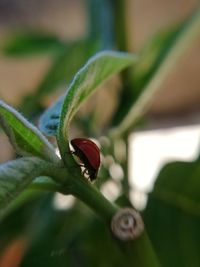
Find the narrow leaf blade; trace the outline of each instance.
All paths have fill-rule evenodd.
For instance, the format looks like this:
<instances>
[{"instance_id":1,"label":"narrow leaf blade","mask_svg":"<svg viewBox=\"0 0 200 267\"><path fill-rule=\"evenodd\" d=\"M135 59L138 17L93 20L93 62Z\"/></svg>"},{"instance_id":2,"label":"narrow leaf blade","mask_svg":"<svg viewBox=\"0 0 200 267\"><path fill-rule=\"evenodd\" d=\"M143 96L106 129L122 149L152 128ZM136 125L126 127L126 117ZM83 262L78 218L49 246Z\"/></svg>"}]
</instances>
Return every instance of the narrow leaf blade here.
<instances>
[{"instance_id":1,"label":"narrow leaf blade","mask_svg":"<svg viewBox=\"0 0 200 267\"><path fill-rule=\"evenodd\" d=\"M121 103L118 110L118 115L123 114L120 118L120 123L112 130L111 135L119 136L128 133L148 109L155 94L162 88L162 84L180 60L185 54L188 48L190 48L197 39L199 35L200 21L200 7L178 27L172 28L174 30L164 33L160 40L152 40L146 51L141 52L134 70L130 77L131 90L127 95L125 91L121 98ZM123 105L125 101L128 105Z\"/></svg>"},{"instance_id":2,"label":"narrow leaf blade","mask_svg":"<svg viewBox=\"0 0 200 267\"><path fill-rule=\"evenodd\" d=\"M28 56L35 55L41 53L53 53L58 52L62 49L63 49L64 44L63 43L58 37L50 35L46 33L38 32L32 32L28 31L30 32L23 32L13 33L5 44L3 48L3 51L6 55L11 56Z\"/></svg>"},{"instance_id":3,"label":"narrow leaf blade","mask_svg":"<svg viewBox=\"0 0 200 267\"><path fill-rule=\"evenodd\" d=\"M6 104L2 101L0 101L0 122L5 131L9 138L14 148L19 155L31 155L36 156L55 162L59 160L55 153L54 148L35 126L30 123L19 113L13 108Z\"/></svg>"},{"instance_id":4,"label":"narrow leaf blade","mask_svg":"<svg viewBox=\"0 0 200 267\"><path fill-rule=\"evenodd\" d=\"M75 76L72 82L67 91L62 108L60 122L58 132L58 144L63 156L67 151L68 138L68 134L69 124L73 117L76 113L80 106L99 86L113 75L118 73L123 69L133 64L136 59L135 56L127 53L117 52L105 51L97 54L88 61L80 70Z\"/></svg>"}]
</instances>

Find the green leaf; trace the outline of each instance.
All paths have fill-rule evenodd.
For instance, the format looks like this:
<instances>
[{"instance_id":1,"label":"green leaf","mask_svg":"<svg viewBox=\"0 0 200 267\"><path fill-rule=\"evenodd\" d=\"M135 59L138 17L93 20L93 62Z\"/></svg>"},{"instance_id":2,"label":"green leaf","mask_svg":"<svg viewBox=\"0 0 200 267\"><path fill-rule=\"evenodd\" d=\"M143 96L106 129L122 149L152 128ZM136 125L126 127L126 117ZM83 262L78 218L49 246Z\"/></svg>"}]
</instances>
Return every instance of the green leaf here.
<instances>
[{"instance_id":1,"label":"green leaf","mask_svg":"<svg viewBox=\"0 0 200 267\"><path fill-rule=\"evenodd\" d=\"M134 71L134 75L132 77L132 81L134 88L134 93L135 95L139 95L144 87L146 85L157 70L165 57L166 57L168 53L175 43L178 36L185 26L185 25L184 21L182 24L175 26L171 26L171 27L158 32L155 36L152 37L142 49L139 54L139 59L135 65Z\"/></svg>"},{"instance_id":2,"label":"green leaf","mask_svg":"<svg viewBox=\"0 0 200 267\"><path fill-rule=\"evenodd\" d=\"M80 70L75 76L72 82L67 91L62 108L60 122L58 132L58 144L63 157L67 151L68 137L69 124L73 117L76 113L80 106L99 86L113 75L119 73L123 69L133 64L137 57L127 53L106 51L97 54L88 61Z\"/></svg>"},{"instance_id":3,"label":"green leaf","mask_svg":"<svg viewBox=\"0 0 200 267\"><path fill-rule=\"evenodd\" d=\"M94 43L90 43L84 40L81 40L76 42L65 44L65 48L56 56L51 66L39 85L34 91L34 94L28 96L24 98L20 107L24 114L29 117L38 114L38 110L41 111L42 107L42 103L45 96L49 96L50 94L54 92L62 86L67 85L71 80L77 71L92 54L97 49L97 45Z\"/></svg>"},{"instance_id":4,"label":"green leaf","mask_svg":"<svg viewBox=\"0 0 200 267\"><path fill-rule=\"evenodd\" d=\"M61 192L63 188L63 186L62 186L57 183L51 178L47 176L40 176L35 179L34 180L30 185L29 189L33 189L44 190L55 192Z\"/></svg>"},{"instance_id":5,"label":"green leaf","mask_svg":"<svg viewBox=\"0 0 200 267\"><path fill-rule=\"evenodd\" d=\"M14 148L19 155L31 155L40 157L49 160L53 162L58 162L59 158L56 156L54 148L42 134L37 128L30 123L19 113L13 108L6 104L0 99L0 122L5 131L9 138Z\"/></svg>"},{"instance_id":6,"label":"green leaf","mask_svg":"<svg viewBox=\"0 0 200 267\"><path fill-rule=\"evenodd\" d=\"M32 182L34 178L41 174L41 173L45 168L46 167L45 162L39 159L40 158L30 157L26 157L11 161L7 163L3 164L0 165L0 217L2 216L11 200L15 198L18 195Z\"/></svg>"},{"instance_id":7,"label":"green leaf","mask_svg":"<svg viewBox=\"0 0 200 267\"><path fill-rule=\"evenodd\" d=\"M35 260L37 257L37 267L44 267L44 261L46 266L56 267L57 266L61 267L84 266L106 267L111 266L120 267L124 266L125 255L126 254L120 251L120 246L116 245L111 236L110 233L102 222L97 218L83 205L77 203L70 209L62 211L51 208L52 204L52 200L50 199L47 207L46 201L44 204L40 204L43 208L45 203L46 205L44 210L44 208L37 211L37 218L33 218L34 222L31 225L30 233L35 233L34 238L27 251L23 260L22 265L23 266L35 267ZM39 223L38 218L40 218Z\"/></svg>"},{"instance_id":8,"label":"green leaf","mask_svg":"<svg viewBox=\"0 0 200 267\"><path fill-rule=\"evenodd\" d=\"M51 53L60 52L61 48L62 50L65 44L59 39L59 38L46 33L38 32L21 32L19 33L13 33L8 40L4 46L3 51L6 55L13 56L27 56L34 55L40 53Z\"/></svg>"},{"instance_id":9,"label":"green leaf","mask_svg":"<svg viewBox=\"0 0 200 267\"><path fill-rule=\"evenodd\" d=\"M157 179L153 192L150 194L147 207L144 213L144 218L148 233L154 246L161 263L165 267L169 266L174 267L191 266L196 267L200 266L199 244L200 244L200 174L200 164L199 160L194 162L175 162L167 164L161 171Z\"/></svg>"},{"instance_id":10,"label":"green leaf","mask_svg":"<svg viewBox=\"0 0 200 267\"><path fill-rule=\"evenodd\" d=\"M180 31L183 27L182 23L181 25L176 26L167 28L168 29L163 29L151 37L150 39L140 51L138 56L138 60L132 69L124 75L123 79L126 86L125 90L123 90L120 99L120 103L117 111L115 115L113 120L115 125L116 125L122 120L138 97L142 92L148 83L159 67L165 57L175 42L178 35ZM126 105L123 104L126 102Z\"/></svg>"},{"instance_id":11,"label":"green leaf","mask_svg":"<svg viewBox=\"0 0 200 267\"><path fill-rule=\"evenodd\" d=\"M188 49L192 46L199 36L200 20L200 8L198 8L192 15L183 22L180 26L176 27L170 31L166 32L161 36L156 36L154 40L151 40L149 45L141 52L135 67L129 74L129 83L125 82L128 88L124 90L121 98L121 104L119 107L117 114L120 118L120 124L113 129L111 133L112 137L127 134L144 114L148 109L151 102L155 95L162 87L163 83L177 65L177 63L185 54Z\"/></svg>"},{"instance_id":12,"label":"green leaf","mask_svg":"<svg viewBox=\"0 0 200 267\"><path fill-rule=\"evenodd\" d=\"M61 96L51 107L44 112L40 118L39 123L39 129L44 133L47 135L52 136L56 136L60 118L60 115L64 99L64 96Z\"/></svg>"}]
</instances>

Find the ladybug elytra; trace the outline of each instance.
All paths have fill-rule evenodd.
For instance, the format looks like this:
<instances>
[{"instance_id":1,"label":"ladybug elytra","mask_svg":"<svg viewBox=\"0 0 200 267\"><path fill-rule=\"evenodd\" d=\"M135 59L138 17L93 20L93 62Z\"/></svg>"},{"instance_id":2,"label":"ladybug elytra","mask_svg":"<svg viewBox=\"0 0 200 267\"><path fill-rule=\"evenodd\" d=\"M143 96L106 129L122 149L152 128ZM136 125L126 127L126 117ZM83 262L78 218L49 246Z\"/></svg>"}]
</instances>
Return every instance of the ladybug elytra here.
<instances>
[{"instance_id":1,"label":"ladybug elytra","mask_svg":"<svg viewBox=\"0 0 200 267\"><path fill-rule=\"evenodd\" d=\"M74 154L79 158L83 165L85 169L83 173L84 174L88 174L90 180L92 181L96 179L98 171L100 164L100 151L97 145L92 141L88 139L84 138L76 138L72 140L71 141L71 145L73 146L74 150L73 154Z\"/></svg>"}]
</instances>

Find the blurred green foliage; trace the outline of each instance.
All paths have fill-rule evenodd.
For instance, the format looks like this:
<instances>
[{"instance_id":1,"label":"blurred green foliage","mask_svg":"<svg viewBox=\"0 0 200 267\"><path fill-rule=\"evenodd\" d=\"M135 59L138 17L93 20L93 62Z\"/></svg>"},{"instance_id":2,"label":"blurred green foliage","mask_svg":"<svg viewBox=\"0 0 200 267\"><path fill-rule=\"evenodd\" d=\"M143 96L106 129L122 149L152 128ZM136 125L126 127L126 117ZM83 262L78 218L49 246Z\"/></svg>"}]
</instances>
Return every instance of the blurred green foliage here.
<instances>
[{"instance_id":1,"label":"blurred green foliage","mask_svg":"<svg viewBox=\"0 0 200 267\"><path fill-rule=\"evenodd\" d=\"M200 260L199 250L200 234L199 228L200 218L200 170L200 164L199 160L192 162L173 162L166 165L160 172L156 181L153 192L149 195L149 199L147 207L144 213L144 218L148 232L163 265L164 266L192 266L196 267L199 266Z\"/></svg>"},{"instance_id":2,"label":"blurred green foliage","mask_svg":"<svg viewBox=\"0 0 200 267\"><path fill-rule=\"evenodd\" d=\"M58 210L53 205L54 193L46 193L29 188L16 200L16 204L9 211L7 215L0 223L0 252L8 247L12 240L22 236L28 239L24 257L20 266L24 267L47 266L53 267L76 266L118 267L130 265L124 263L122 256L123 252L113 240L112 235L102 222L84 205L78 201L67 210ZM197 160L189 163L183 162L173 162L163 168L157 178L153 192L149 196L148 204L143 214L146 228L162 266L181 267L200 266L200 257L198 252L200 241L199 225L200 221L200 164ZM14 34L3 49L7 56L32 56L48 53L52 60L52 64L33 94L25 97L19 107L22 112L31 119L39 117L44 109L43 99L54 93L63 86L67 86L81 66L96 52L103 49L119 47L115 33L116 15L121 11L117 9L119 1L113 4L113 1L91 1L89 8L90 26L89 33L85 38L72 43L44 33L31 32ZM120 124L145 90L176 44L177 40L187 27L192 17L177 25L162 31L155 35L141 50L136 64L121 74L122 89L118 96L119 100L116 111L110 122L110 127ZM124 174L124 180L116 184L123 189L118 199L123 203L129 203L126 188L128 181L127 174L127 158L118 163L115 157L113 140L109 140L110 146L103 145L103 150L108 153L102 156L112 156L112 162L121 164ZM109 175L110 163L103 162L101 172L103 183L113 179ZM80 120L75 119L75 127L80 128ZM85 126L85 136L90 133ZM53 118L57 120L60 114L60 107L57 116ZM90 120L89 124L95 124L95 120ZM110 27L105 27L107 21ZM121 137L126 144L127 140ZM97 182L97 186L102 184Z\"/></svg>"}]
</instances>

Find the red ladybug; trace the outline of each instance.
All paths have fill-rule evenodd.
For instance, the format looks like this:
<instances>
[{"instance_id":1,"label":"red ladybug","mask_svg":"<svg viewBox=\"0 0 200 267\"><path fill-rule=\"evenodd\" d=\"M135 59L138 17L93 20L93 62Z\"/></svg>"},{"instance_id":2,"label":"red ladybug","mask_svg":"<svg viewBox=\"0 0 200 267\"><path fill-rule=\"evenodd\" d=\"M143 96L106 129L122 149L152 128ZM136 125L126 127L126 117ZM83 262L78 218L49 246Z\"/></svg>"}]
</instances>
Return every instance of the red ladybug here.
<instances>
[{"instance_id":1,"label":"red ladybug","mask_svg":"<svg viewBox=\"0 0 200 267\"><path fill-rule=\"evenodd\" d=\"M70 141L74 149L74 152L73 152L81 161L82 162L85 169L83 173L86 174L84 173L88 174L90 180L92 181L96 179L98 171L100 164L100 151L97 145L92 141L88 139L84 138L76 138Z\"/></svg>"}]
</instances>

